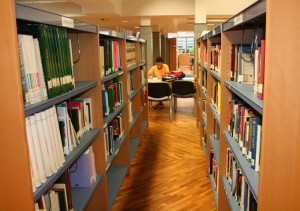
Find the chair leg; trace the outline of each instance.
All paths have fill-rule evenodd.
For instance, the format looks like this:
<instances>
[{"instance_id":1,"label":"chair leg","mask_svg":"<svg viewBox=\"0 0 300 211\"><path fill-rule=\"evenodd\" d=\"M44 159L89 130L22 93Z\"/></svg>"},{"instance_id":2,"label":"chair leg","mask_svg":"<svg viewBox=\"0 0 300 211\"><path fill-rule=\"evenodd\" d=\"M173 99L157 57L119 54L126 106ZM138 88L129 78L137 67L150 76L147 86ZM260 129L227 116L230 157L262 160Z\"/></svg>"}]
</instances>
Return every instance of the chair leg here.
<instances>
[{"instance_id":1,"label":"chair leg","mask_svg":"<svg viewBox=\"0 0 300 211\"><path fill-rule=\"evenodd\" d=\"M174 113L177 109L177 97L174 97Z\"/></svg>"},{"instance_id":2,"label":"chair leg","mask_svg":"<svg viewBox=\"0 0 300 211\"><path fill-rule=\"evenodd\" d=\"M170 97L170 120L172 123L172 105L173 107L172 103L173 99L172 98L172 94Z\"/></svg>"}]
</instances>

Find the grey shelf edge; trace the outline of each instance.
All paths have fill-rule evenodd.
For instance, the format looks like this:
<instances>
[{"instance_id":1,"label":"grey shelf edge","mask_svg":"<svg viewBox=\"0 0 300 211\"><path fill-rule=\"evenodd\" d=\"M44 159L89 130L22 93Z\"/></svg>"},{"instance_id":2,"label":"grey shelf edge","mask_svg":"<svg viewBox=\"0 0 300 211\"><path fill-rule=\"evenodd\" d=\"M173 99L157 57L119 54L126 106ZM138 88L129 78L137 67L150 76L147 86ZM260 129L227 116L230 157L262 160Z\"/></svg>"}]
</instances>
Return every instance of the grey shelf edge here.
<instances>
[{"instance_id":1,"label":"grey shelf edge","mask_svg":"<svg viewBox=\"0 0 300 211\"><path fill-rule=\"evenodd\" d=\"M147 40L143 39L142 40L140 37L139 42L145 44L147 43Z\"/></svg>"},{"instance_id":2,"label":"grey shelf edge","mask_svg":"<svg viewBox=\"0 0 300 211\"><path fill-rule=\"evenodd\" d=\"M221 23L220 25L219 25L208 33L208 38L216 37L221 35L222 27Z\"/></svg>"},{"instance_id":3,"label":"grey shelf edge","mask_svg":"<svg viewBox=\"0 0 300 211\"><path fill-rule=\"evenodd\" d=\"M205 144L203 140L201 140L204 153L205 157L206 160L206 148Z\"/></svg>"},{"instance_id":4,"label":"grey shelf edge","mask_svg":"<svg viewBox=\"0 0 300 211\"><path fill-rule=\"evenodd\" d=\"M231 188L228 182L228 180L226 176L222 176L222 180L225 191L227 198L231 211L240 211L240 207L235 199L235 197L231 195Z\"/></svg>"},{"instance_id":5,"label":"grey shelf edge","mask_svg":"<svg viewBox=\"0 0 300 211\"><path fill-rule=\"evenodd\" d=\"M103 83L111 80L117 77L118 77L124 73L124 71L122 70L120 71L119 71L113 74L106 76L105 76L101 79L101 83Z\"/></svg>"},{"instance_id":6,"label":"grey shelf edge","mask_svg":"<svg viewBox=\"0 0 300 211\"><path fill-rule=\"evenodd\" d=\"M133 137L135 138L130 138L130 162L131 162L137 149L141 139L140 137Z\"/></svg>"},{"instance_id":7,"label":"grey shelf edge","mask_svg":"<svg viewBox=\"0 0 300 211\"><path fill-rule=\"evenodd\" d=\"M110 114L110 115L103 118L103 120L104 128L121 112L124 108L126 104L124 101L120 106L118 106L116 110L115 109L114 113Z\"/></svg>"},{"instance_id":8,"label":"grey shelf edge","mask_svg":"<svg viewBox=\"0 0 300 211\"><path fill-rule=\"evenodd\" d=\"M110 29L100 26L98 26L99 30L99 35L101 36L105 35L104 36L115 38L125 39L125 34L121 32Z\"/></svg>"},{"instance_id":9,"label":"grey shelf edge","mask_svg":"<svg viewBox=\"0 0 300 211\"><path fill-rule=\"evenodd\" d=\"M202 90L204 97L204 99L207 99L207 92L206 94L203 88Z\"/></svg>"},{"instance_id":10,"label":"grey shelf edge","mask_svg":"<svg viewBox=\"0 0 300 211\"><path fill-rule=\"evenodd\" d=\"M145 85L146 87L147 82L146 82L142 84L141 85L140 89L142 89Z\"/></svg>"},{"instance_id":11,"label":"grey shelf edge","mask_svg":"<svg viewBox=\"0 0 300 211\"><path fill-rule=\"evenodd\" d=\"M56 97L39 102L31 105L25 106L24 105L25 117L26 117L34 114L43 110L51 107L52 106L62 102L66 100L82 93L98 85L97 81L77 81L79 82L75 82L75 87L73 90Z\"/></svg>"},{"instance_id":12,"label":"grey shelf edge","mask_svg":"<svg viewBox=\"0 0 300 211\"><path fill-rule=\"evenodd\" d=\"M231 137L227 130L224 130L223 133L225 137L225 139L229 146L241 170L252 193L256 201L258 200L258 193L259 177L259 173L254 171L253 169L249 168L249 163L246 159L242 154L239 148L239 146L237 142Z\"/></svg>"},{"instance_id":13,"label":"grey shelf edge","mask_svg":"<svg viewBox=\"0 0 300 211\"><path fill-rule=\"evenodd\" d=\"M126 35L126 41L131 41L138 42L139 40L139 38L129 35Z\"/></svg>"},{"instance_id":14,"label":"grey shelf edge","mask_svg":"<svg viewBox=\"0 0 300 211\"><path fill-rule=\"evenodd\" d=\"M261 114L263 114L263 100L260 100L253 91L253 85L245 84L241 84L237 82L229 81L225 81L225 86L235 94L245 101L248 104L257 111Z\"/></svg>"},{"instance_id":15,"label":"grey shelf edge","mask_svg":"<svg viewBox=\"0 0 300 211\"><path fill-rule=\"evenodd\" d=\"M133 71L134 70L138 68L138 65L133 65L135 66L132 66L128 68L127 67L127 72Z\"/></svg>"},{"instance_id":16,"label":"grey shelf edge","mask_svg":"<svg viewBox=\"0 0 300 211\"><path fill-rule=\"evenodd\" d=\"M87 132L80 140L81 144L79 145L75 148L73 150L69 155L65 156L65 162L62 167L60 167L56 173L51 176L47 178L46 182L36 189L37 190L33 193L34 197L34 202L36 202L51 186L64 172L68 169L91 144L93 142L100 132L100 129L91 129L93 130Z\"/></svg>"},{"instance_id":17,"label":"grey shelf edge","mask_svg":"<svg viewBox=\"0 0 300 211\"><path fill-rule=\"evenodd\" d=\"M147 63L143 62L141 64L140 62L140 67L145 65Z\"/></svg>"},{"instance_id":18,"label":"grey shelf edge","mask_svg":"<svg viewBox=\"0 0 300 211\"><path fill-rule=\"evenodd\" d=\"M103 175L101 174L97 174L96 178L96 182L93 183L91 187L85 188L72 188L71 190L72 194L73 208L74 211L84 211L88 203L92 197L98 186L99 185Z\"/></svg>"},{"instance_id":19,"label":"grey shelf edge","mask_svg":"<svg viewBox=\"0 0 300 211\"><path fill-rule=\"evenodd\" d=\"M221 78L220 74L213 70L211 70L209 71L212 76L217 80L220 82L221 82Z\"/></svg>"},{"instance_id":20,"label":"grey shelf edge","mask_svg":"<svg viewBox=\"0 0 300 211\"><path fill-rule=\"evenodd\" d=\"M203 69L207 71L207 65L202 65Z\"/></svg>"},{"instance_id":21,"label":"grey shelf edge","mask_svg":"<svg viewBox=\"0 0 300 211\"><path fill-rule=\"evenodd\" d=\"M213 103L209 103L210 108L215 118L218 125L220 126L220 116L217 111L212 104Z\"/></svg>"},{"instance_id":22,"label":"grey shelf edge","mask_svg":"<svg viewBox=\"0 0 300 211\"><path fill-rule=\"evenodd\" d=\"M109 210L111 210L113 206L115 200L118 194L119 190L126 175L128 168L127 166L112 166L107 173L107 184L108 198L108 202Z\"/></svg>"},{"instance_id":23,"label":"grey shelf edge","mask_svg":"<svg viewBox=\"0 0 300 211\"><path fill-rule=\"evenodd\" d=\"M106 171L108 170L111 165L111 164L115 157L118 153L124 142L127 136L127 134L123 134L122 138L118 141L117 140L117 145L115 145L115 148L112 154L108 156L106 163Z\"/></svg>"},{"instance_id":24,"label":"grey shelf edge","mask_svg":"<svg viewBox=\"0 0 300 211\"><path fill-rule=\"evenodd\" d=\"M199 99L198 102L198 106L200 110L201 104L200 100Z\"/></svg>"},{"instance_id":25,"label":"grey shelf edge","mask_svg":"<svg viewBox=\"0 0 300 211\"><path fill-rule=\"evenodd\" d=\"M205 128L207 125L207 119L205 114L203 113L202 112L202 116Z\"/></svg>"},{"instance_id":26,"label":"grey shelf edge","mask_svg":"<svg viewBox=\"0 0 300 211\"><path fill-rule=\"evenodd\" d=\"M216 207L218 210L218 194L215 189L214 186L214 182L212 174L209 174L209 177L211 184L212 189L215 202Z\"/></svg>"},{"instance_id":27,"label":"grey shelf edge","mask_svg":"<svg viewBox=\"0 0 300 211\"><path fill-rule=\"evenodd\" d=\"M28 6L28 5L21 4L16 2L15 6L16 14L16 19L21 20L39 23L47 24L66 28L71 29L89 32L96 33L97 35L98 31L98 26L93 24L78 20L68 17L44 10ZM65 23L67 22L68 24ZM72 24L69 23L74 23Z\"/></svg>"},{"instance_id":28,"label":"grey shelf edge","mask_svg":"<svg viewBox=\"0 0 300 211\"><path fill-rule=\"evenodd\" d=\"M139 91L140 90L133 90L133 93L128 96L128 101L132 100L137 94Z\"/></svg>"},{"instance_id":29,"label":"grey shelf edge","mask_svg":"<svg viewBox=\"0 0 300 211\"><path fill-rule=\"evenodd\" d=\"M201 125L200 121L197 121L197 126L199 130L200 134L201 132Z\"/></svg>"},{"instance_id":30,"label":"grey shelf edge","mask_svg":"<svg viewBox=\"0 0 300 211\"><path fill-rule=\"evenodd\" d=\"M129 130L130 132L136 122L140 114L141 113L133 113L133 119L131 123L129 123Z\"/></svg>"},{"instance_id":31,"label":"grey shelf edge","mask_svg":"<svg viewBox=\"0 0 300 211\"><path fill-rule=\"evenodd\" d=\"M148 122L146 121L142 121L142 134L144 134L144 132L147 126Z\"/></svg>"},{"instance_id":32,"label":"grey shelf edge","mask_svg":"<svg viewBox=\"0 0 300 211\"><path fill-rule=\"evenodd\" d=\"M219 161L219 149L220 141L214 138L212 134L209 135L209 140L211 144L212 150L213 148L214 155L216 159L218 165L220 164Z\"/></svg>"}]
</instances>

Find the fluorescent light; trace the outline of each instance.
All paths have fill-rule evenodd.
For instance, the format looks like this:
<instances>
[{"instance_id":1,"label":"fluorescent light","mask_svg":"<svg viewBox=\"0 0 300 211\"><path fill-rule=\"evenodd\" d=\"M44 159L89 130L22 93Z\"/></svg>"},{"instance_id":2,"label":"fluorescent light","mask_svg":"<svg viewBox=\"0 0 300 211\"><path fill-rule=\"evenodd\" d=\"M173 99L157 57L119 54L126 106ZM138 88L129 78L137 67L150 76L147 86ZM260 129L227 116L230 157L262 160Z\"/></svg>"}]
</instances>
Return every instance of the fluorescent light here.
<instances>
[{"instance_id":1,"label":"fluorescent light","mask_svg":"<svg viewBox=\"0 0 300 211\"><path fill-rule=\"evenodd\" d=\"M206 24L209 25L216 25L214 24Z\"/></svg>"},{"instance_id":2,"label":"fluorescent light","mask_svg":"<svg viewBox=\"0 0 300 211\"><path fill-rule=\"evenodd\" d=\"M129 22L125 20L123 21L121 22Z\"/></svg>"},{"instance_id":3,"label":"fluorescent light","mask_svg":"<svg viewBox=\"0 0 300 211\"><path fill-rule=\"evenodd\" d=\"M138 28L136 29L140 28L137 26L133 28Z\"/></svg>"}]
</instances>

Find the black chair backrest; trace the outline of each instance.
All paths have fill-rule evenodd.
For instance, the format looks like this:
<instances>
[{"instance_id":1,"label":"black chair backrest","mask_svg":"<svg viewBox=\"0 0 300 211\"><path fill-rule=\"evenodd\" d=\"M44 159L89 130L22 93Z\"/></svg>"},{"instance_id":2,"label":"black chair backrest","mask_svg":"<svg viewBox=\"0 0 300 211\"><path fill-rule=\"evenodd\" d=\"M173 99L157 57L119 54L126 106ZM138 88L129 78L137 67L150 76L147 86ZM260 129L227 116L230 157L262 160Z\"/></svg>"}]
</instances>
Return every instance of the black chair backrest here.
<instances>
[{"instance_id":1,"label":"black chair backrest","mask_svg":"<svg viewBox=\"0 0 300 211\"><path fill-rule=\"evenodd\" d=\"M193 82L189 81L175 81L173 82L172 83L172 92L173 94L182 95L187 95L194 94L195 92L194 86Z\"/></svg>"},{"instance_id":2,"label":"black chair backrest","mask_svg":"<svg viewBox=\"0 0 300 211\"><path fill-rule=\"evenodd\" d=\"M170 87L168 83L160 82L156 82L158 83L148 83L148 96L151 97L156 98L160 98L164 97L169 96L171 95L171 91Z\"/></svg>"}]
</instances>

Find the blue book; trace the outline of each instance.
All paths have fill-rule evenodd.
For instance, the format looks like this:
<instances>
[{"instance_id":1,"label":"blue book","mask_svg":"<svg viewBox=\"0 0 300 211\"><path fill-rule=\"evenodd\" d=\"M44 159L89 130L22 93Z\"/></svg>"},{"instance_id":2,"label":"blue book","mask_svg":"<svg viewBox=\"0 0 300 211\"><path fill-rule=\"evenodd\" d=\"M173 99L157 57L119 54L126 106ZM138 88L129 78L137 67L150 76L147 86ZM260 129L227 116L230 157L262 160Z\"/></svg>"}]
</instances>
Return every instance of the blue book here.
<instances>
[{"instance_id":1,"label":"blue book","mask_svg":"<svg viewBox=\"0 0 300 211\"><path fill-rule=\"evenodd\" d=\"M90 157L89 152L91 151L87 151L87 152L81 155L75 164L71 167L70 172L71 187L91 187L92 183L91 180L91 174Z\"/></svg>"},{"instance_id":2,"label":"blue book","mask_svg":"<svg viewBox=\"0 0 300 211\"><path fill-rule=\"evenodd\" d=\"M102 98L103 112L103 116L106 116L106 111L107 113L106 106L106 102L105 93L105 89L103 90L102 88Z\"/></svg>"},{"instance_id":3,"label":"blue book","mask_svg":"<svg viewBox=\"0 0 300 211\"><path fill-rule=\"evenodd\" d=\"M245 180L244 194L244 211L247 211L248 203L248 185L246 181Z\"/></svg>"},{"instance_id":4,"label":"blue book","mask_svg":"<svg viewBox=\"0 0 300 211\"><path fill-rule=\"evenodd\" d=\"M255 170L255 164L256 156L257 140L257 127L260 123L261 125L261 119L257 118L254 118L253 121L253 125L252 134L253 132L252 141L252 153L251 164L251 168Z\"/></svg>"}]
</instances>

